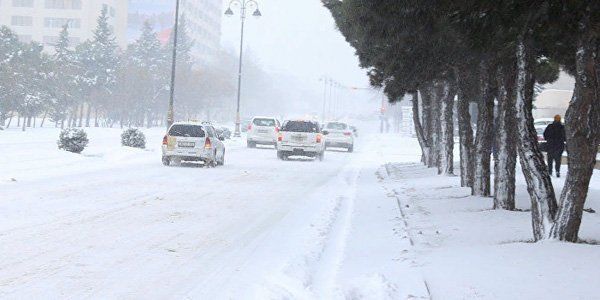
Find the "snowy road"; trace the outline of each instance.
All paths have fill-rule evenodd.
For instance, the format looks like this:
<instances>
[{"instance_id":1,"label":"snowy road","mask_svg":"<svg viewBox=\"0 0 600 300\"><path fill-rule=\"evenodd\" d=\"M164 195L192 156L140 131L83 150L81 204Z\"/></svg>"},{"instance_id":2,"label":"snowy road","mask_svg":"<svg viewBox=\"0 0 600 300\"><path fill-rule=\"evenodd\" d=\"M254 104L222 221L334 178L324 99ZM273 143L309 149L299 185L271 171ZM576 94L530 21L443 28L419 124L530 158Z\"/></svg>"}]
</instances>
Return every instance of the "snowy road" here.
<instances>
[{"instance_id":1,"label":"snowy road","mask_svg":"<svg viewBox=\"0 0 600 300\"><path fill-rule=\"evenodd\" d=\"M390 201L372 206L370 200L386 198L374 174L387 155L374 143L376 136L361 137L356 153L327 152L325 162L305 161L278 161L273 149L245 149L240 141L229 143L226 167L208 170L194 166L162 167L157 146L145 151L120 148L118 144L118 130L90 129L91 145L82 156L57 151L54 140L57 133L52 129L24 134L11 132L0 144L7 154L0 161L3 168L0 180L2 195L0 202L0 298L39 298L43 297L100 298L274 298L285 296L295 298L343 297L349 293L360 295L360 288L379 289L381 293L398 293L386 278L398 274L388 266L391 253L382 253L380 265L367 261L362 244L380 241L394 247L392 226L397 212ZM354 218L362 218L365 224L378 222L382 214L390 218L376 225L389 228L378 236L353 223ZM149 131L149 145L159 145L161 137L159 131ZM382 211L357 215L355 206Z\"/></svg>"}]
</instances>

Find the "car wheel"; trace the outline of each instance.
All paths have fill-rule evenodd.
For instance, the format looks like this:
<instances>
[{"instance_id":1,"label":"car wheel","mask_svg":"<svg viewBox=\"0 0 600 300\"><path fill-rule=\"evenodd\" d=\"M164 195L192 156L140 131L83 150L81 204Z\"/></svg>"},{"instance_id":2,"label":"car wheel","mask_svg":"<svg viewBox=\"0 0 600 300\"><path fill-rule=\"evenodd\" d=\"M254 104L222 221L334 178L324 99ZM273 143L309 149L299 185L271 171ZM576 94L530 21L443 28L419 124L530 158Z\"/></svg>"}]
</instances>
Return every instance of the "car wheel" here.
<instances>
[{"instance_id":1,"label":"car wheel","mask_svg":"<svg viewBox=\"0 0 600 300\"><path fill-rule=\"evenodd\" d=\"M353 153L353 145L350 145L352 146L348 147L347 151L351 153L352 151Z\"/></svg>"},{"instance_id":2,"label":"car wheel","mask_svg":"<svg viewBox=\"0 0 600 300\"><path fill-rule=\"evenodd\" d=\"M222 154L222 155L221 159L218 164L222 166L225 164L225 149Z\"/></svg>"},{"instance_id":3,"label":"car wheel","mask_svg":"<svg viewBox=\"0 0 600 300\"><path fill-rule=\"evenodd\" d=\"M170 166L171 162L170 158L166 156L163 156L162 158L162 162L164 166Z\"/></svg>"}]
</instances>

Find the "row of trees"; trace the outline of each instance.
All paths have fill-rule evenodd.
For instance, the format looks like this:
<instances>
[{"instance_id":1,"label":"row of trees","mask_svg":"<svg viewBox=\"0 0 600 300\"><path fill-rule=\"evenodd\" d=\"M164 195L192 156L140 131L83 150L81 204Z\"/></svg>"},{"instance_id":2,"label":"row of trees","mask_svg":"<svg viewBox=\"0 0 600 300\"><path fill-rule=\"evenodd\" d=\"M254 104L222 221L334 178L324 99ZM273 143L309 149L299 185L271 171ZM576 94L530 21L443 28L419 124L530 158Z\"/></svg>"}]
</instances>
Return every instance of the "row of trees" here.
<instances>
[{"instance_id":1,"label":"row of trees","mask_svg":"<svg viewBox=\"0 0 600 300\"><path fill-rule=\"evenodd\" d=\"M367 69L373 86L381 86L393 102L407 94L412 95L414 121L424 163L430 167L437 167L440 174L453 174L454 118L458 118L461 184L471 188L474 195L494 196L494 209L515 210L515 173L517 158L521 165L531 202L533 235L535 240L552 239L576 242L600 138L600 1L565 1L543 0L521 1L455 0L451 1L349 0L322 0L333 16L339 29L356 51L362 66ZM569 152L569 168L562 194L557 198L536 138L532 112L536 84L548 83L557 80L559 68L574 76L576 84L566 117L567 148ZM472 126L469 105L477 102L478 114L476 129ZM491 179L491 153L494 145L493 166L493 190Z\"/></svg>"},{"instance_id":2,"label":"row of trees","mask_svg":"<svg viewBox=\"0 0 600 300\"><path fill-rule=\"evenodd\" d=\"M17 35L6 26L0 27L0 127L8 120L9 127L14 115L23 117L23 130L38 116L48 117L61 127L86 126L152 126L163 122L169 94L170 72L172 57L172 42L162 46L151 24L145 23L140 37L125 49L119 48L108 21L107 11L103 10L98 18L98 22L92 38L73 48L70 41L68 24L64 26L52 51L45 51L42 45L36 42L24 43L19 41ZM176 102L179 118L189 118L201 113L211 113L206 108L226 110L230 108L221 99L233 96L235 80L231 72L215 63L201 66L196 64L191 54L193 42L187 33L185 18L181 19L178 46ZM218 60L236 61L231 55L220 53Z\"/></svg>"}]
</instances>

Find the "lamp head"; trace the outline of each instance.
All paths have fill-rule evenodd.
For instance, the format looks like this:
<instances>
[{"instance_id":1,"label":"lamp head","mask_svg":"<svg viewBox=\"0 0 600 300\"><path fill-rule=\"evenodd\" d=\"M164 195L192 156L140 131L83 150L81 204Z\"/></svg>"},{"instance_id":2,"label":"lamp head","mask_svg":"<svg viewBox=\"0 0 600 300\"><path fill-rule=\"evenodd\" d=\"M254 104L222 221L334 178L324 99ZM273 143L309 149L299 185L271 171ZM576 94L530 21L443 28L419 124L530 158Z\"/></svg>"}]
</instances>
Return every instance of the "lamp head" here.
<instances>
[{"instance_id":1,"label":"lamp head","mask_svg":"<svg viewBox=\"0 0 600 300\"><path fill-rule=\"evenodd\" d=\"M234 14L230 7L225 11L225 15L228 16L233 16Z\"/></svg>"},{"instance_id":2,"label":"lamp head","mask_svg":"<svg viewBox=\"0 0 600 300\"><path fill-rule=\"evenodd\" d=\"M254 11L253 16L256 17L261 17L262 15L259 9L258 8Z\"/></svg>"}]
</instances>

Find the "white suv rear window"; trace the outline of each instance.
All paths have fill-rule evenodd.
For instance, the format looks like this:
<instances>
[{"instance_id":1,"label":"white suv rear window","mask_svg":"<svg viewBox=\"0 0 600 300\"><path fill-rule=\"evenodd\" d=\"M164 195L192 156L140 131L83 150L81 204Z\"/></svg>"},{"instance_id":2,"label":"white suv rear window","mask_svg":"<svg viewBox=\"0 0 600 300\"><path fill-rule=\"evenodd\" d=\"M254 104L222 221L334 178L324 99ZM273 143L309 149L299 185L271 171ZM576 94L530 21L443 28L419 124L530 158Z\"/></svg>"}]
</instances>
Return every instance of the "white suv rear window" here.
<instances>
[{"instance_id":1,"label":"white suv rear window","mask_svg":"<svg viewBox=\"0 0 600 300\"><path fill-rule=\"evenodd\" d=\"M205 131L204 131L202 126L194 125L173 125L169 131L169 135L171 136L184 137L205 137Z\"/></svg>"},{"instance_id":2,"label":"white suv rear window","mask_svg":"<svg viewBox=\"0 0 600 300\"><path fill-rule=\"evenodd\" d=\"M291 132L303 132L316 133L320 132L319 128L319 124L315 122L301 121L288 121L283 124L282 131Z\"/></svg>"},{"instance_id":3,"label":"white suv rear window","mask_svg":"<svg viewBox=\"0 0 600 300\"><path fill-rule=\"evenodd\" d=\"M327 129L340 130L345 130L347 129L347 125L343 123L328 123L327 125Z\"/></svg>"},{"instance_id":4,"label":"white suv rear window","mask_svg":"<svg viewBox=\"0 0 600 300\"><path fill-rule=\"evenodd\" d=\"M253 120L253 124L257 126L271 127L275 127L276 125L276 123L274 119L270 119L258 118Z\"/></svg>"}]
</instances>

